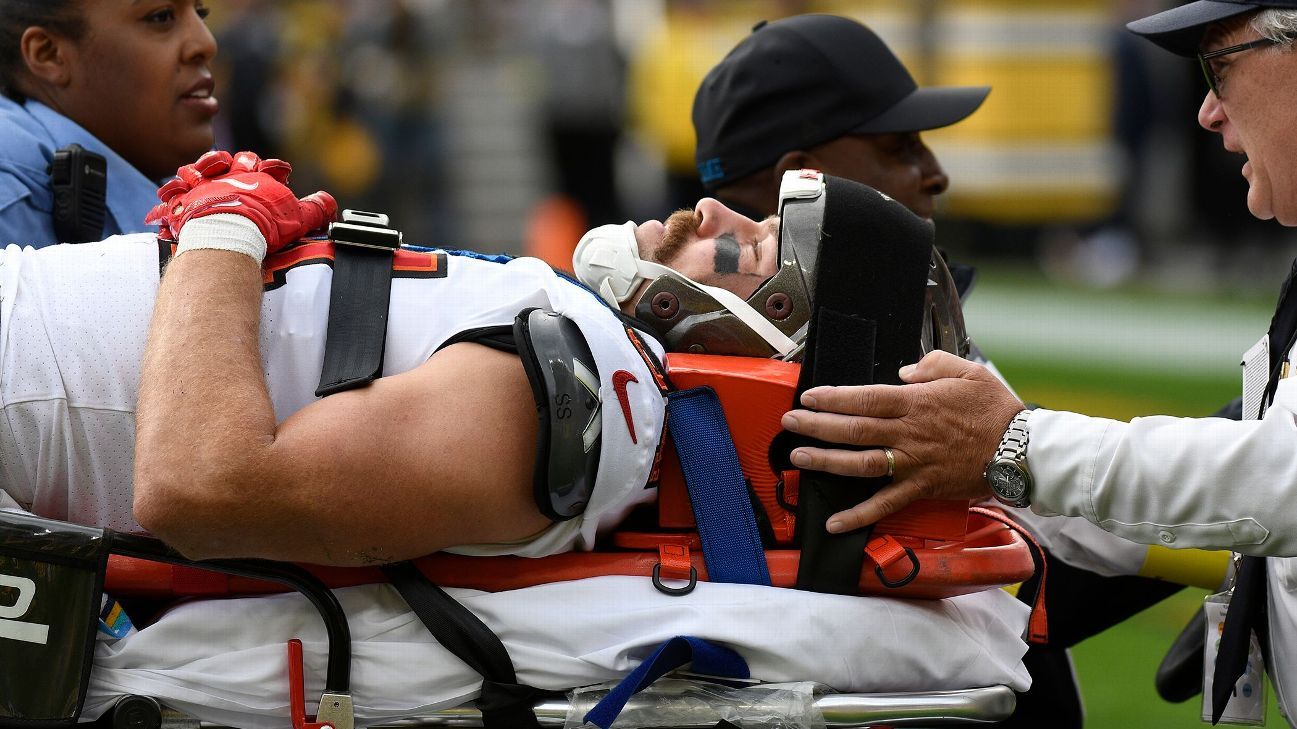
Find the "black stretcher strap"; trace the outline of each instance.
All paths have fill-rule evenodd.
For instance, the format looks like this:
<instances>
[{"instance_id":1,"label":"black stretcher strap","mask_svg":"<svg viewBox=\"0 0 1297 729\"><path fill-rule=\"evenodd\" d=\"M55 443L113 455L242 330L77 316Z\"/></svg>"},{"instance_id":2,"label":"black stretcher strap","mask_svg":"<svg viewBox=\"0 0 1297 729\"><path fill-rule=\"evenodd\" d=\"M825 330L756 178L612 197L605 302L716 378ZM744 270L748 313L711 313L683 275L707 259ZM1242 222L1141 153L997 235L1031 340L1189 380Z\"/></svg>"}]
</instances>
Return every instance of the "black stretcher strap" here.
<instances>
[{"instance_id":1,"label":"black stretcher strap","mask_svg":"<svg viewBox=\"0 0 1297 729\"><path fill-rule=\"evenodd\" d=\"M336 245L323 369L316 395L322 397L368 384L381 375L388 317L394 251L400 247L401 234L386 227L386 216L356 211L344 211L343 222L330 225L329 238ZM486 729L540 729L532 708L541 691L518 684L510 656L498 637L482 621L426 578L411 562L403 562L382 566L383 573L440 644L484 677L480 696L476 702ZM489 328L472 332L496 339L500 345L510 345Z\"/></svg>"},{"instance_id":2,"label":"black stretcher strap","mask_svg":"<svg viewBox=\"0 0 1297 729\"><path fill-rule=\"evenodd\" d=\"M385 227L387 217L356 211L344 211L343 222L330 225L329 237L335 245L335 253L324 359L320 382L315 394L320 397L367 385L381 375L386 336L394 251L400 246L401 234Z\"/></svg>"},{"instance_id":3,"label":"black stretcher strap","mask_svg":"<svg viewBox=\"0 0 1297 729\"><path fill-rule=\"evenodd\" d=\"M919 359L926 282L932 254L932 226L874 191L838 185L829 179L815 285L815 299L804 360L793 404L797 408L803 391L821 385L899 384L899 367ZM833 536L824 529L828 516L867 499L891 480L886 478L849 478L807 470L801 476L797 522L802 553L796 585L799 589L842 594L857 594L865 547L872 533L871 527ZM824 445L804 439L806 445Z\"/></svg>"},{"instance_id":4,"label":"black stretcher strap","mask_svg":"<svg viewBox=\"0 0 1297 729\"><path fill-rule=\"evenodd\" d=\"M802 557L799 564L796 587L801 589L842 594L857 594L865 554L864 549L872 535L872 526L837 535L828 533L824 526L831 515L853 506L885 484L887 479L861 479L814 471L804 471L801 475L797 521L801 536ZM819 342L832 343L808 351L807 360L814 353L814 361L804 362L798 396L808 388L820 385L872 384L876 328L874 322L817 307L815 319Z\"/></svg>"},{"instance_id":5,"label":"black stretcher strap","mask_svg":"<svg viewBox=\"0 0 1297 729\"><path fill-rule=\"evenodd\" d=\"M470 611L430 581L409 561L382 566L382 571L439 643L484 677L481 694L475 703L481 713L484 729L539 729L539 724L532 709L535 699L543 693L517 682L514 667L506 649L495 633Z\"/></svg>"}]
</instances>

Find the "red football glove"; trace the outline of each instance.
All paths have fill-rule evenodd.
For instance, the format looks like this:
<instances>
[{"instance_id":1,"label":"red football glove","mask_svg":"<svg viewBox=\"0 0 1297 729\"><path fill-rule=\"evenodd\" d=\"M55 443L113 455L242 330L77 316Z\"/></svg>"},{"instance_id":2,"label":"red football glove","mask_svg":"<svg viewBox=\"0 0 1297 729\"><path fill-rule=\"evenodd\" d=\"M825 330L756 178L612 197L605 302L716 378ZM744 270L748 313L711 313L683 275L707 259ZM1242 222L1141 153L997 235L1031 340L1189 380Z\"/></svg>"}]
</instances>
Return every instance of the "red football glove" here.
<instances>
[{"instance_id":1,"label":"red football glove","mask_svg":"<svg viewBox=\"0 0 1297 729\"><path fill-rule=\"evenodd\" d=\"M336 218L338 204L329 193L321 191L300 199L284 184L292 168L288 163L277 159L262 160L253 152L241 152L232 157L227 151L213 151L205 154L195 163L178 169L176 178L163 185L157 193L161 202L147 216L145 222L160 225L159 236L167 240L177 240L182 227L190 220L215 214L237 214L252 220L266 239L268 256Z\"/></svg>"}]
</instances>

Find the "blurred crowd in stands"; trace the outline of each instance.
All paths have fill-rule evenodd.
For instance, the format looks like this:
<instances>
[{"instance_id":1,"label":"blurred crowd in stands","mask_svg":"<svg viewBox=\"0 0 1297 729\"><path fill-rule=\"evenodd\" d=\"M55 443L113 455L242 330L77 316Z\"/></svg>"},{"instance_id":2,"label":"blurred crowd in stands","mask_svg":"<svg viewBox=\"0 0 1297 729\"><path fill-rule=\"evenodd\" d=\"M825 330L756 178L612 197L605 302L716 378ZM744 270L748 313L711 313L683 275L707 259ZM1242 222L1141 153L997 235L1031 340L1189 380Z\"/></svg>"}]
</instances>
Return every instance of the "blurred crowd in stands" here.
<instances>
[{"instance_id":1,"label":"blurred crowd in stands","mask_svg":"<svg viewBox=\"0 0 1297 729\"><path fill-rule=\"evenodd\" d=\"M758 21L806 12L831 12L856 18L878 31L923 85L992 85L985 107L960 125L924 135L953 180L937 211L942 245L975 256L1035 256L1047 273L1096 285L1115 285L1136 276L1183 285L1242 287L1259 260L1290 258L1294 241L1284 229L1256 221L1246 211L1240 165L1204 132L1186 126L1205 91L1197 69L1123 32L1123 23L1175 4L1169 0L346 0L215 0L209 22L221 42L215 68L222 107L217 145L292 160L298 190L329 189L347 207L386 211L412 242L533 253L560 262L589 225L660 216L700 198L689 110L699 81Z\"/></svg>"}]
</instances>

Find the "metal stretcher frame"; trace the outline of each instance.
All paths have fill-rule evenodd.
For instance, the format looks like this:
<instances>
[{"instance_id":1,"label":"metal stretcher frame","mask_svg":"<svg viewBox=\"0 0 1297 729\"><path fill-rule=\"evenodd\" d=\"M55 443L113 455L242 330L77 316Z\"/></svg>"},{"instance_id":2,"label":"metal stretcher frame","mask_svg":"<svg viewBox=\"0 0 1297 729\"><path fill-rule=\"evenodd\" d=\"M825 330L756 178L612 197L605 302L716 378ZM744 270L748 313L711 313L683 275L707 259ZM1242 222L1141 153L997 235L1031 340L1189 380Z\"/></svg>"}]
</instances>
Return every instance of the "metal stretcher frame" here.
<instances>
[{"instance_id":1,"label":"metal stretcher frame","mask_svg":"<svg viewBox=\"0 0 1297 729\"><path fill-rule=\"evenodd\" d=\"M961 690L929 692L901 692L866 694L824 694L814 702L829 729L852 729L862 727L899 727L966 726L999 722L1009 717L1015 706L1015 693L1005 685ZM124 725L136 729L222 729L210 724L203 724L179 712L128 697L121 702ZM370 725L371 729L419 729L439 727L483 727L482 716L476 708L466 705L429 713L423 716ZM550 699L535 703L533 710L541 727L563 727L571 705L563 699ZM700 719L691 723L679 723L676 729L715 729L715 719ZM156 724L149 723L142 713L156 711ZM638 699L632 698L626 710L639 710ZM115 727L121 726L110 713L107 720ZM132 719L126 719L126 712L132 712Z\"/></svg>"},{"instance_id":2,"label":"metal stretcher frame","mask_svg":"<svg viewBox=\"0 0 1297 729\"><path fill-rule=\"evenodd\" d=\"M697 535L629 532L615 535L616 552L571 552L540 558L505 556L483 557L440 553L415 560L417 568L441 587L461 587L495 592L601 575L630 575L650 578L660 559L659 542L678 543L691 548L690 559L701 581L708 578ZM872 567L862 568L859 594L928 599L948 597L1021 582L1034 574L1033 558L1023 537L982 510L968 512L969 531L960 541L916 540L902 537L923 567L917 581L892 591L881 586ZM156 560L121 553L109 555L108 592L155 598L242 596L286 591L282 584L269 584L248 574L206 570L207 563ZM363 567L334 568L311 565L308 571L332 589L386 581L379 569ZM792 587L800 558L797 550L766 550L773 586Z\"/></svg>"},{"instance_id":3,"label":"metal stretcher frame","mask_svg":"<svg viewBox=\"0 0 1297 729\"><path fill-rule=\"evenodd\" d=\"M1004 685L961 690L924 692L900 692L865 694L824 694L814 704L823 716L827 727L836 728L889 726L893 727L916 726L965 725L998 722L1009 717L1015 706L1016 699L1013 691ZM382 724L381 727L404 728L454 726L481 727L480 713L470 707L459 707L429 714L425 717ZM542 726L562 727L569 710L569 703L560 699L536 703L533 710ZM715 721L699 721L691 724L681 724L678 729L713 729ZM632 699L626 709L635 709L636 699Z\"/></svg>"}]
</instances>

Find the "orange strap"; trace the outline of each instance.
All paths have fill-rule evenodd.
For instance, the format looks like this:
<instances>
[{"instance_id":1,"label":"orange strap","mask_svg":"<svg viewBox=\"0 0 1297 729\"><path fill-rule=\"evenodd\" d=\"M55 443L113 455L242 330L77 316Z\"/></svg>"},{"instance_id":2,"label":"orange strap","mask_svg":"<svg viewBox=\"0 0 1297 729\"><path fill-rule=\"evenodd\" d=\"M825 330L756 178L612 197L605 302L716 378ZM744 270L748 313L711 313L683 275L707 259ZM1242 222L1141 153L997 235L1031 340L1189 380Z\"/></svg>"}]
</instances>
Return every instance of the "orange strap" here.
<instances>
[{"instance_id":1,"label":"orange strap","mask_svg":"<svg viewBox=\"0 0 1297 729\"><path fill-rule=\"evenodd\" d=\"M914 552L890 535L884 535L871 539L864 548L864 552L877 564L874 573L880 584L889 589L901 588L911 583L918 575L921 568L921 564ZM883 570L905 557L910 565L906 574L901 577L887 576Z\"/></svg>"},{"instance_id":2,"label":"orange strap","mask_svg":"<svg viewBox=\"0 0 1297 729\"><path fill-rule=\"evenodd\" d=\"M1032 606L1032 610L1028 626L1028 642L1039 644L1048 643L1048 626L1045 601L1047 568L1041 548L1032 535L1023 527L999 510L980 507L970 507L969 511L981 515L999 522L1021 535L1032 547L1032 557L1039 575L1039 582Z\"/></svg>"},{"instance_id":3,"label":"orange strap","mask_svg":"<svg viewBox=\"0 0 1297 729\"><path fill-rule=\"evenodd\" d=\"M685 544L660 543L659 548L659 554L660 574L662 578L688 580L690 576L692 565L689 546Z\"/></svg>"},{"instance_id":4,"label":"orange strap","mask_svg":"<svg viewBox=\"0 0 1297 729\"><path fill-rule=\"evenodd\" d=\"M783 502L789 507L796 508L799 504L800 478L801 470L789 470L780 472L780 478L783 484Z\"/></svg>"},{"instance_id":5,"label":"orange strap","mask_svg":"<svg viewBox=\"0 0 1297 729\"><path fill-rule=\"evenodd\" d=\"M884 535L870 540L863 551L881 568L885 569L892 564L906 556L904 548L897 540L890 535Z\"/></svg>"}]
</instances>

